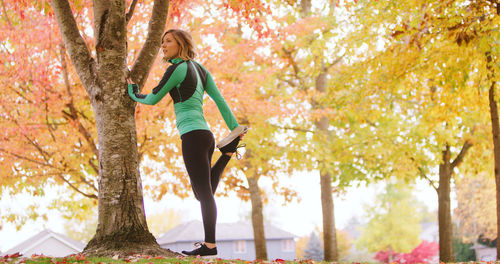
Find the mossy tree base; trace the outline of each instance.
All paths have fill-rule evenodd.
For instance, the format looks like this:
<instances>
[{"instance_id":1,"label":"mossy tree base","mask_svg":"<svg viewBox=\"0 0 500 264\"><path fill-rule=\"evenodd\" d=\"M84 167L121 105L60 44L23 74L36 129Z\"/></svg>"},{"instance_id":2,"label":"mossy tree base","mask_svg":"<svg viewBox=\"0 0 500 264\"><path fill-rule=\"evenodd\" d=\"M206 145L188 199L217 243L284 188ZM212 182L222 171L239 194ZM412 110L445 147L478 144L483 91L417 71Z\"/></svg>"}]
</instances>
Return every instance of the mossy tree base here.
<instances>
[{"instance_id":1,"label":"mossy tree base","mask_svg":"<svg viewBox=\"0 0 500 264\"><path fill-rule=\"evenodd\" d=\"M95 237L88 243L82 253L83 254L88 257L97 257L124 258L131 255L138 255L159 256L174 257L181 256L181 254L172 251L168 249L161 248L151 233L147 232L129 232L127 233L119 233L107 236Z\"/></svg>"}]
</instances>

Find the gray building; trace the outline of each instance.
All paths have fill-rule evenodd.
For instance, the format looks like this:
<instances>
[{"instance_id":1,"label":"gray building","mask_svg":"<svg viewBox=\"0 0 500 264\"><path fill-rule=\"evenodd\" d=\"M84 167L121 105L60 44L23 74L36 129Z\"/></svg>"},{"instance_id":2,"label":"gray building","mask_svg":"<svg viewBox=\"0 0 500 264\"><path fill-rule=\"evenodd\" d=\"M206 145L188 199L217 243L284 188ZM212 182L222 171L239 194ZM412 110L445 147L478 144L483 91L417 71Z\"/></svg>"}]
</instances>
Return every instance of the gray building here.
<instances>
[{"instance_id":1,"label":"gray building","mask_svg":"<svg viewBox=\"0 0 500 264\"><path fill-rule=\"evenodd\" d=\"M255 260L255 251L253 235L253 228L250 222L238 222L236 223L217 223L216 228L216 234L218 254L218 258L229 259ZM194 249L193 243L204 241L204 232L202 223L199 221L191 221L175 227L162 234L157 240L161 247L166 248L177 252ZM295 240L296 236L269 224L265 224L264 228L265 232L267 251L269 260L279 259L290 260L296 259L296 255Z\"/></svg>"}]
</instances>

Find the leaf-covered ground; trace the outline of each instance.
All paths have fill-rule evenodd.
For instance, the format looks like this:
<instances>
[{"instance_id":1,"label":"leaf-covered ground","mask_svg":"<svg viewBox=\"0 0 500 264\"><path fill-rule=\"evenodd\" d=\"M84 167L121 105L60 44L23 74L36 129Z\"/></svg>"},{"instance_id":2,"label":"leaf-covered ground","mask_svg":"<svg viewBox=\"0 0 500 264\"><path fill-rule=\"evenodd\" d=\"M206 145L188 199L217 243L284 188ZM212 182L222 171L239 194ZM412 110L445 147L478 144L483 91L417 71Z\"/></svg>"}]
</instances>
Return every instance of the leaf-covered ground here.
<instances>
[{"instance_id":1,"label":"leaf-covered ground","mask_svg":"<svg viewBox=\"0 0 500 264\"><path fill-rule=\"evenodd\" d=\"M60 258L56 258L39 255L34 255L30 257L21 256L17 254L12 255L8 255L0 258L0 263L39 263L62 264L70 264L77 263L81 264L94 263L153 263L178 264L185 264L189 263L200 264L265 264L278 263L276 264L287 263L310 264L318 263L311 260L293 261L286 261L281 259L277 259L270 261L251 261L239 260L209 259L189 257L179 257L175 258L158 256L156 257L140 255L132 255L122 259L116 258L107 258L87 257L84 255L71 255L67 257Z\"/></svg>"},{"instance_id":2,"label":"leaf-covered ground","mask_svg":"<svg viewBox=\"0 0 500 264\"><path fill-rule=\"evenodd\" d=\"M116 258L88 258L83 255L71 255L67 257L59 258L54 258L41 255L34 255L30 257L21 256L17 254L0 257L0 263L36 263L59 264L71 264L76 263L80 264L95 263L101 264L110 263L143 263L147 264L151 263L178 264L185 264L189 263L200 264L293 264L315 264L332 263L330 262L323 262L308 260L286 261L281 259L277 259L269 261L264 261L260 260L252 261L239 260L209 259L186 257L169 258L160 256L156 257L140 255L132 255L122 259ZM475 262L458 262L452 264L473 264L477 263L484 264L500 264L500 261L479 261ZM362 264L360 263L353 263L356 264Z\"/></svg>"}]
</instances>

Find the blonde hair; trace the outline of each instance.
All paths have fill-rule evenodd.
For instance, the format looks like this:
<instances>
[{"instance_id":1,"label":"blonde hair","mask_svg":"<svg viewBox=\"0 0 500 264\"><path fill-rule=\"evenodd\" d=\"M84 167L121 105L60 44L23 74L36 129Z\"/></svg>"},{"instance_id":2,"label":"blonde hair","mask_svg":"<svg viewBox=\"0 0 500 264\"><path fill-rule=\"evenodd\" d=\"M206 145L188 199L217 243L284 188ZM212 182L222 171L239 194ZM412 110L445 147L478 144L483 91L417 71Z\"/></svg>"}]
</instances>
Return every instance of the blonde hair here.
<instances>
[{"instance_id":1,"label":"blonde hair","mask_svg":"<svg viewBox=\"0 0 500 264\"><path fill-rule=\"evenodd\" d=\"M163 34L162 39L162 43L164 38L167 34L171 33L173 37L176 41L179 46L179 51L176 57L178 57L186 61L188 60L192 60L196 57L196 53L194 49L194 44L191 35L187 32L183 30L177 29L170 29ZM163 59L166 60L166 58Z\"/></svg>"}]
</instances>

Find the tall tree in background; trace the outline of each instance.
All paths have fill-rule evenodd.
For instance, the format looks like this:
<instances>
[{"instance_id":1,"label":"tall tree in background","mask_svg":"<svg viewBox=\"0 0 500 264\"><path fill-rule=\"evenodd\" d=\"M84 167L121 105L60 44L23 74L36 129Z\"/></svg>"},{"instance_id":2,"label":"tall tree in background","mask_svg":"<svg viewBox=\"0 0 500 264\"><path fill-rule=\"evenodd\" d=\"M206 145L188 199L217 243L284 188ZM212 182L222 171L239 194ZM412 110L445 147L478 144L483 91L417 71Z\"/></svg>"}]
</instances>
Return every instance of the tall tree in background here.
<instances>
[{"instance_id":1,"label":"tall tree in background","mask_svg":"<svg viewBox=\"0 0 500 264\"><path fill-rule=\"evenodd\" d=\"M489 90L489 94L490 110L494 156L494 169L496 188L497 232L497 241L500 236L500 126L498 106L496 95L498 83L500 78L498 72L500 69L499 63L500 59L500 51L498 47L498 40L500 36L499 30L500 18L500 3L497 1L490 1L484 6L479 5L479 9L490 9L483 13L483 18L487 22L480 26L482 35L475 42L475 46L481 48L484 53L486 59L487 77L487 81L490 85ZM497 260L500 260L500 243L497 243ZM470 23L474 23L476 19L472 18L469 18ZM470 35L463 34L464 41ZM497 15L492 17L491 13L492 13ZM458 43L460 38L456 38ZM487 12L491 9L493 12Z\"/></svg>"},{"instance_id":2,"label":"tall tree in background","mask_svg":"<svg viewBox=\"0 0 500 264\"><path fill-rule=\"evenodd\" d=\"M492 39L482 32L490 32L497 19L491 12L495 3L466 3L462 1L423 3L416 2L370 3L369 13L363 12L359 17L363 23L380 32L387 32L382 34L385 44L382 55L374 57L372 71L375 75L372 80L384 80L385 85L392 88L384 90L399 97L398 101L403 109L415 109L406 113L421 122L407 138L410 145L414 144L418 153L424 146L434 154L431 160L422 153L409 159L419 169L421 177L427 178L438 194L440 231L440 260L445 261L453 261L452 232L450 202L450 182L454 172L463 161L471 146L484 139L486 134L484 125L485 101L485 78L487 71L484 60L476 59L482 57L482 51L476 47L484 47L489 45L478 45L481 41L476 42L476 46L472 45L474 38L468 32L467 28L475 22L482 22L482 25L474 25L477 34L484 37L482 41L488 43ZM439 165L439 180L433 179L431 170ZM489 13L483 21L473 19L481 12ZM467 42L472 42L467 45L459 45Z\"/></svg>"},{"instance_id":3,"label":"tall tree in background","mask_svg":"<svg viewBox=\"0 0 500 264\"><path fill-rule=\"evenodd\" d=\"M336 228L335 223L332 178L332 172L320 168L320 186L323 223L323 238L324 260L329 261L338 261L338 252ZM319 59L315 60L315 68L319 68L319 74L315 77L314 86L315 91L320 94L320 96L325 94L327 89L327 79L329 67L331 67L337 63L338 59L329 65L325 65L329 62L319 56ZM329 125L329 121L327 116L320 116L319 119L315 120L316 133L319 134L319 138L326 140L330 137L328 129ZM302 10L300 10L302 18L308 17L311 13L312 0L301 0L300 5ZM311 102L314 108L321 110L324 106L319 102L315 100ZM332 3L329 7L329 15L333 15L334 11Z\"/></svg>"},{"instance_id":4,"label":"tall tree in background","mask_svg":"<svg viewBox=\"0 0 500 264\"><path fill-rule=\"evenodd\" d=\"M394 147L407 126L401 115L388 106L384 91L372 92L371 87L362 80L367 72L359 68L365 58L359 55L364 44L347 30L352 22L346 16L345 9L335 8L334 2L321 2L322 6L318 8L313 7L311 2L306 0L292 4L289 12L278 20L280 24L273 50L281 61L282 72L276 78L281 82L277 87L281 97L292 97L297 109L303 112L303 117L297 119L283 127L284 131L295 134L293 143L301 145L304 154L295 158L302 160L305 168L319 171L322 197L323 232L325 260L333 261L338 259L333 200L333 195L356 181L364 181L381 180L397 171L399 177L408 177L412 171L407 169L408 165L401 150ZM370 52L364 53L372 54L375 49L371 48Z\"/></svg>"},{"instance_id":5,"label":"tall tree in background","mask_svg":"<svg viewBox=\"0 0 500 264\"><path fill-rule=\"evenodd\" d=\"M309 122L313 121L314 125L313 129L308 129L306 125L284 128L303 134L309 132L314 133L314 143L320 145L322 141L330 138L328 129L329 121L327 114L313 115L319 112L328 112L320 102L311 98L303 97L305 93L319 94L319 97L324 97L328 83L328 72L339 60L330 61L329 52L321 50L330 38L330 30L336 25L326 17L332 17L333 11L333 5L323 2L329 13L324 17L317 11L312 11L312 4L310 0L302 0L291 4L292 10L288 15L281 19L283 24L273 46L274 50L286 65L284 71L278 78L279 80L292 88L291 92L285 89L285 93L290 93L295 104L300 105L301 100L307 99L305 103L312 105L312 112L308 116L315 116ZM338 261L334 212L332 177L332 172L320 165L320 186L323 222L324 260L329 261ZM324 156L319 147L313 147L312 156L302 156L296 158L311 160L318 156ZM307 58L301 57L301 52L308 54ZM301 107L299 107L300 111L309 111Z\"/></svg>"},{"instance_id":6,"label":"tall tree in background","mask_svg":"<svg viewBox=\"0 0 500 264\"><path fill-rule=\"evenodd\" d=\"M416 9L401 26L397 26L393 35L401 35L412 46L422 50L421 58L428 62L433 62L433 50L441 47L446 47L451 56L439 58L432 65L441 70L432 75L434 79L441 80L436 83L439 91L443 88L448 87L451 98L465 94L470 94L461 100L474 102L470 98L481 97L477 102L466 108L472 110L475 104L483 115L477 117L476 125L469 125L471 135L474 134L474 138L467 139L463 144L462 149L453 162L449 161L449 141L442 150L443 162L440 166L440 178L438 190L440 208L444 204L444 212L440 210L439 214L440 224L440 261L453 261L454 257L452 244L451 217L448 209L449 199L449 185L446 181L452 175L454 167L461 162L462 156L474 141L484 138L484 128L482 119L485 111L484 90L488 90L489 109L492 129L496 179L500 179L498 172L500 152L500 143L498 139L498 113L495 96L495 90L496 78L494 74L498 67L497 63L499 52L494 46L499 46L494 44L499 35L498 27L500 19L499 12L499 3L492 1L473 2L461 1L437 2L428 2ZM461 91L462 93L454 95L453 91ZM461 116L461 120L467 120L467 116ZM441 230L442 221L445 225L445 229ZM454 122L447 121L446 127ZM407 6L399 10L409 10ZM497 190L497 198L500 192Z\"/></svg>"},{"instance_id":7,"label":"tall tree in background","mask_svg":"<svg viewBox=\"0 0 500 264\"><path fill-rule=\"evenodd\" d=\"M254 29L252 24L239 22L229 25L218 17L214 17L214 22L210 24L210 30L202 29L200 34L214 34L222 49L223 53L211 51L207 53L207 65L224 91L229 104L236 109L235 114L241 123L249 126L251 130L245 137L244 141L246 145L244 154L240 162L230 162L234 167L226 171L224 179L226 192L235 191L242 200L250 200L252 211L252 223L254 235L254 244L257 259L267 259L268 255L264 227L264 218L263 209L268 200L266 194L259 186L259 180L264 178L271 179L273 183L272 187L273 191L284 197L285 201L289 201L297 194L279 183L280 174L290 172L293 166L286 162L286 155L295 155L280 145L280 140L276 136L277 128L271 125L287 118L293 118L293 114L284 106L288 99L276 98L265 92L274 88L274 76L277 70L274 66L271 57L260 51L268 45L264 30ZM206 116L211 123L221 122L213 117L218 117L217 109L211 107L211 102L207 110L211 113ZM264 20L268 12L265 5L261 7L259 12L255 14L256 18ZM223 17L229 17L231 10L223 11ZM214 57L221 57L217 60L209 60ZM243 35L243 27L247 33ZM253 37L263 34L258 38ZM213 30L223 28L222 30Z\"/></svg>"}]
</instances>

